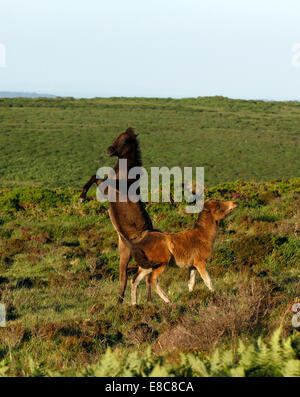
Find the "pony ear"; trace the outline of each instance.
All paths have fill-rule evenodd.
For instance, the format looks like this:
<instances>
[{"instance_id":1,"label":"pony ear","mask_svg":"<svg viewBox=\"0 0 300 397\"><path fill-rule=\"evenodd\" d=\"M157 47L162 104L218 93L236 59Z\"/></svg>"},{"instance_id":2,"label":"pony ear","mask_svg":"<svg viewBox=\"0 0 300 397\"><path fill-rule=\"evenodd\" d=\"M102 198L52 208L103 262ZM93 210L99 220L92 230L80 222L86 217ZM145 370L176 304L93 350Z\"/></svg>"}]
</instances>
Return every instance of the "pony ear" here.
<instances>
[{"instance_id":1,"label":"pony ear","mask_svg":"<svg viewBox=\"0 0 300 397\"><path fill-rule=\"evenodd\" d=\"M132 127L130 127L124 132L126 133L133 138L135 138L139 135L137 133L136 135L134 131L136 130Z\"/></svg>"},{"instance_id":2,"label":"pony ear","mask_svg":"<svg viewBox=\"0 0 300 397\"><path fill-rule=\"evenodd\" d=\"M214 211L220 208L220 203L218 201L212 200L206 200L204 204L204 208L210 211L210 210Z\"/></svg>"},{"instance_id":3,"label":"pony ear","mask_svg":"<svg viewBox=\"0 0 300 397\"><path fill-rule=\"evenodd\" d=\"M209 200L206 200L204 203L203 209L210 210L213 206L214 205L213 201Z\"/></svg>"}]
</instances>

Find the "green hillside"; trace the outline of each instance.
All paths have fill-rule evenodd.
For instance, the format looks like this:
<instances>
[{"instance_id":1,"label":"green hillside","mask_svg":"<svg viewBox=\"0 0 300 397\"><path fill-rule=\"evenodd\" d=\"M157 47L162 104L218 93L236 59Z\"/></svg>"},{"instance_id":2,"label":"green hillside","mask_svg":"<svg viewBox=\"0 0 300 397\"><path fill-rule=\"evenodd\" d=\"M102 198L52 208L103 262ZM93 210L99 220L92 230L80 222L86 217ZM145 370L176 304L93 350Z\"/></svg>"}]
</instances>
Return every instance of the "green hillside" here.
<instances>
[{"instance_id":1,"label":"green hillside","mask_svg":"<svg viewBox=\"0 0 300 397\"><path fill-rule=\"evenodd\" d=\"M116 135L123 131L130 125L135 126L140 138L144 166L205 166L205 181L208 186L239 179L262 181L299 176L300 164L299 148L300 134L300 102L274 102L233 100L221 97L180 99L126 98L88 99L58 98L31 99L27 98L0 99L0 181L1 185L34 184L52 187L80 187L101 165L112 165L113 160L106 157L105 151Z\"/></svg>"},{"instance_id":2,"label":"green hillside","mask_svg":"<svg viewBox=\"0 0 300 397\"><path fill-rule=\"evenodd\" d=\"M0 328L0 375L23 376L77 375L92 376L114 375L129 376L300 376L300 347L299 332L292 324L292 304L299 302L300 290L299 268L300 260L300 160L299 152L300 127L300 103L233 100L221 97L177 99L115 98L76 99L70 98L0 98L0 302L5 304L7 312L7 325ZM144 166L205 166L206 199L239 201L239 208L221 223L213 257L208 267L217 291L211 293L198 276L194 292L187 290L187 270L169 267L161 278L161 284L173 303L168 307L155 295L152 303L146 303L145 283L139 289L139 306L130 306L129 284L123 306L116 306L118 291L118 267L117 236L108 216L106 203L97 202L92 188L87 202L80 204L78 200L81 187L100 166L113 164L114 160L105 156L106 149L117 135L132 125L139 134ZM150 203L147 208L155 227L167 232L176 232L192 227L196 216L185 213L183 203ZM136 264L132 261L129 266L129 278L136 272Z\"/></svg>"}]
</instances>

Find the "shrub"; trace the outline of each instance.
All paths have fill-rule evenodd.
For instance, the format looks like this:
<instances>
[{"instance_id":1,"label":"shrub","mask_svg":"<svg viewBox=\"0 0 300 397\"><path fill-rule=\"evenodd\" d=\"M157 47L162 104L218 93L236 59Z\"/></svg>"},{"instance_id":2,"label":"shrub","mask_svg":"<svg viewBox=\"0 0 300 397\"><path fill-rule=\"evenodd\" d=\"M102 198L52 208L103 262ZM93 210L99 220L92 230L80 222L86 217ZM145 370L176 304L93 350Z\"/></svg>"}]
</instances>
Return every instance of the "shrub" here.
<instances>
[{"instance_id":1,"label":"shrub","mask_svg":"<svg viewBox=\"0 0 300 397\"><path fill-rule=\"evenodd\" d=\"M187 351L198 349L203 351L207 351L220 342L224 338L228 338L233 339L248 333L251 328L252 333L256 329L260 331L264 319L270 312L278 301L279 297L272 292L272 287L258 279L252 279L251 282L241 281L236 291L235 296L223 295L215 293L206 294L206 298L205 306L199 306L199 299L196 315L192 316L188 313L181 317L175 324L171 324L159 337L156 346L157 350L162 349L168 351L176 349Z\"/></svg>"},{"instance_id":2,"label":"shrub","mask_svg":"<svg viewBox=\"0 0 300 397\"><path fill-rule=\"evenodd\" d=\"M20 210L25 209L30 207L39 206L43 208L48 208L55 207L59 204L65 204L69 202L69 198L66 192L61 192L49 189L29 186L29 187L16 188L12 190L0 197L0 206L7 210Z\"/></svg>"},{"instance_id":3,"label":"shrub","mask_svg":"<svg viewBox=\"0 0 300 397\"><path fill-rule=\"evenodd\" d=\"M282 244L278 245L277 249L271 254L271 259L275 266L278 270L284 267L290 267L299 265L300 261L300 238L295 238L290 237L284 240Z\"/></svg>"},{"instance_id":4,"label":"shrub","mask_svg":"<svg viewBox=\"0 0 300 397\"><path fill-rule=\"evenodd\" d=\"M273 251L273 244L272 237L267 234L259 234L261 235L247 236L243 236L233 244L233 250L236 257L236 261L239 265L246 266L250 266L255 265L262 262L264 257L269 254Z\"/></svg>"}]
</instances>

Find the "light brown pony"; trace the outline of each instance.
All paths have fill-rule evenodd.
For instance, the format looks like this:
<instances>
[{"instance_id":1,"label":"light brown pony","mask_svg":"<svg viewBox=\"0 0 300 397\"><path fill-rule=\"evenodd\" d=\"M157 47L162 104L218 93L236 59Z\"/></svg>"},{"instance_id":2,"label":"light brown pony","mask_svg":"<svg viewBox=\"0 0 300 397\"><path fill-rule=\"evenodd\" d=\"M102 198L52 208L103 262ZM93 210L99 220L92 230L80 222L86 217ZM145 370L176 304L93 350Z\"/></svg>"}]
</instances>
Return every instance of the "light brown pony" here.
<instances>
[{"instance_id":1,"label":"light brown pony","mask_svg":"<svg viewBox=\"0 0 300 397\"><path fill-rule=\"evenodd\" d=\"M120 193L118 189L118 183L120 180L119 160L114 167L116 176L116 202L109 202L108 206L108 210L111 221L119 236L118 245L118 249L120 257L119 267L120 275L120 291L118 300L119 304L123 302L127 281L127 270L128 264L131 258L131 252L128 243L140 237L142 233L148 230L153 230L151 219L146 210L143 201L132 202L127 198L126 202L120 202ZM127 174L131 168L142 165L141 158L137 136L134 132L134 128L130 127L123 133L119 135L107 149L107 153L110 157L115 156L119 159L127 159ZM104 181L98 179L94 174L84 186L80 198L81 202L85 200L87 192L93 183L101 184ZM151 300L151 290L150 285L147 282L148 300ZM127 179L128 189L131 184L137 181L138 177L135 179Z\"/></svg>"},{"instance_id":2,"label":"light brown pony","mask_svg":"<svg viewBox=\"0 0 300 397\"><path fill-rule=\"evenodd\" d=\"M138 272L134 277L131 284L132 291L131 292L132 304L137 304L137 287L146 275L151 286L163 300L166 304L171 302L165 293L158 284L158 280L168 264L173 261L180 267L184 267L189 269L189 278L188 287L191 292L195 284L196 271L198 271L207 287L213 291L213 285L210 277L207 271L207 260L212 256L214 243L216 238L217 232L218 221L222 219L237 207L237 203L230 201L224 202L210 201L206 201L193 229L173 234L168 234L152 231L146 231L137 243L131 244L131 251L139 266Z\"/></svg>"}]
</instances>

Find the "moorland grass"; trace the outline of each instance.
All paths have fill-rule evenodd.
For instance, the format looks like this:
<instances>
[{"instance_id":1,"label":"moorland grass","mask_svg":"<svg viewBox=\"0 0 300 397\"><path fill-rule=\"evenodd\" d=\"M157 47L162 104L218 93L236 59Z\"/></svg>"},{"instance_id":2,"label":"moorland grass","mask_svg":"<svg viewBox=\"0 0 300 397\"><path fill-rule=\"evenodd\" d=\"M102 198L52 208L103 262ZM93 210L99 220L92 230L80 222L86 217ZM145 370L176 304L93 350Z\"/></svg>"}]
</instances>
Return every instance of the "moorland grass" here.
<instances>
[{"instance_id":1,"label":"moorland grass","mask_svg":"<svg viewBox=\"0 0 300 397\"><path fill-rule=\"evenodd\" d=\"M56 373L66 375L101 374L101 360L108 360L107 349L111 348L114 354L123 358L134 352L141 354L151 347L152 369L159 363L164 367L170 365L168 374L198 374L200 363L178 365L182 353L196 355L187 357L209 357L217 347L235 351L241 338L246 345L256 342L257 337L267 338L281 325L283 337L296 336L297 330L291 326L291 305L299 299L300 289L299 274L300 252L300 179L262 183L237 181L233 183L225 183L207 189L206 198L238 200L239 208L221 223L213 257L207 267L215 283L216 291L211 293L198 276L195 290L190 293L187 288L187 270L169 267L160 280L173 303L167 307L154 292L152 303L146 303L145 285L140 286L140 305L132 308L128 289L123 306L116 306L118 287L118 267L117 236L108 217L107 205L92 199L83 204L78 203L79 189L54 189L32 186L2 189L0 193L0 298L7 308L7 328L0 328L0 372L13 376L49 375ZM185 214L183 204L165 204L160 212L158 202L146 205L156 227L169 233L193 226L195 215ZM292 364L283 365L280 370L270 371L272 375L287 373ZM136 272L136 263L130 262L129 278ZM286 353L290 360L300 353L295 346L295 353ZM245 375L253 374L251 367ZM160 376L164 373L160 367Z\"/></svg>"},{"instance_id":2,"label":"moorland grass","mask_svg":"<svg viewBox=\"0 0 300 397\"><path fill-rule=\"evenodd\" d=\"M300 103L233 100L221 97L177 99L133 98L55 99L35 98L0 99L0 186L0 299L7 308L7 328L0 328L0 374L15 376L125 374L132 376L137 375L213 376L217 375L276 376L296 374L299 363L299 343L296 330L291 325L293 303L299 301L300 227L300 179L299 134ZM83 204L78 203L80 188L100 166L114 164L105 154L106 147L129 125L135 126L140 137L144 166L205 166L206 198L239 201L239 209L221 223L213 257L208 267L217 289L212 294L198 277L195 289L191 294L187 289L187 272L170 266L160 280L173 303L169 308L155 295L152 303L147 303L144 284L140 289L140 306L130 307L129 290L123 306L115 306L118 289L118 267L117 236L107 215L107 205L94 200L94 188L89 193L90 200ZM163 231L174 232L192 227L195 217L185 213L183 204L153 203L146 206L155 226ZM257 338L267 339L281 325L283 338L292 336L293 346L289 347L291 340L275 341L271 347L265 346ZM250 348L240 352L240 362L235 354L240 338ZM131 261L128 272L130 277L136 272L136 265ZM212 353L219 347L227 353L220 356Z\"/></svg>"},{"instance_id":3,"label":"moorland grass","mask_svg":"<svg viewBox=\"0 0 300 397\"><path fill-rule=\"evenodd\" d=\"M264 181L280 178L299 177L300 162L299 149L300 129L300 104L296 102L275 102L234 100L222 97L198 98L173 99L143 98L97 98L91 99L51 98L20 98L0 99L0 146L1 150L0 165L0 185L7 186L33 184L51 187L81 187L98 168L104 165L113 165L113 160L106 156L106 149L116 136L130 125L135 126L140 138L144 166L148 169L152 166L192 166L205 167L205 183L210 186L238 179Z\"/></svg>"}]
</instances>

